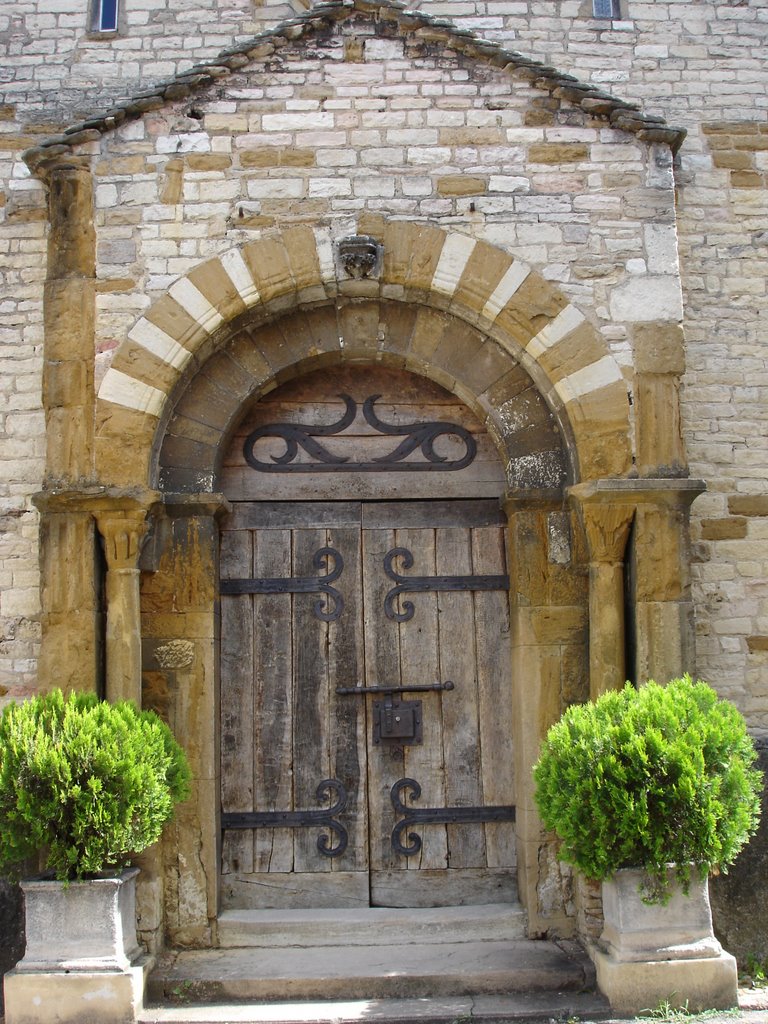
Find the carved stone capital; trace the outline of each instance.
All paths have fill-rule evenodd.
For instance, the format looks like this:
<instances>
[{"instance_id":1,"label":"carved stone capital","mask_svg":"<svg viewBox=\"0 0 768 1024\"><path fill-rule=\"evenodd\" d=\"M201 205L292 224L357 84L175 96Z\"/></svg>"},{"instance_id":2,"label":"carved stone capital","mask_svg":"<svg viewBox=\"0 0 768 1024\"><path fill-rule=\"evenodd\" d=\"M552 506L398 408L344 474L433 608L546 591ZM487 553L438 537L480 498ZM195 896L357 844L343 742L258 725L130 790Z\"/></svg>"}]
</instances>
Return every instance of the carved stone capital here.
<instances>
[{"instance_id":1,"label":"carved stone capital","mask_svg":"<svg viewBox=\"0 0 768 1024\"><path fill-rule=\"evenodd\" d=\"M138 562L142 544L149 526L146 509L133 509L120 512L112 511L99 511L95 513L97 525L104 542L105 553L109 572L124 570L138 570Z\"/></svg>"}]
</instances>

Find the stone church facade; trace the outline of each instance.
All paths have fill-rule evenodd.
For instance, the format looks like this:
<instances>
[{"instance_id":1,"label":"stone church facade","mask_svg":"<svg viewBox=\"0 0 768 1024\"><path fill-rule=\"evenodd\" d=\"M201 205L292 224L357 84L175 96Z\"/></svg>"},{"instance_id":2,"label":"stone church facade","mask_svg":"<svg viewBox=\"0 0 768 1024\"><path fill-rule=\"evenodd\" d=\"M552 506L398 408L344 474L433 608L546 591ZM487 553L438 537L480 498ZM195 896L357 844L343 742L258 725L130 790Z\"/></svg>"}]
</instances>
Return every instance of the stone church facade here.
<instances>
[{"instance_id":1,"label":"stone church facade","mask_svg":"<svg viewBox=\"0 0 768 1024\"><path fill-rule=\"evenodd\" d=\"M215 946L220 907L260 906L253 889L300 884L317 906L334 906L342 889L418 905L420 886L518 887L531 935L595 934L596 896L564 872L534 810L529 773L542 735L567 705L633 680L697 673L740 707L756 737L768 737L768 529L765 324L768 191L766 9L758 3L621 3L608 18L588 2L333 2L310 5L122 0L113 32L85 2L8 2L0 13L0 140L2 561L0 684L6 701L55 684L138 701L163 713L191 756L195 787L161 847L143 861L140 932L147 945ZM428 803L478 811L446 866L445 830L424 846L416 873L392 830L391 787L416 778ZM344 791L344 851L336 858L278 827L242 828L235 818L334 801ZM723 930L756 950L761 940L723 915ZM489 826L483 809L515 805L515 816ZM388 695L377 702L353 692L363 684Z\"/></svg>"}]
</instances>

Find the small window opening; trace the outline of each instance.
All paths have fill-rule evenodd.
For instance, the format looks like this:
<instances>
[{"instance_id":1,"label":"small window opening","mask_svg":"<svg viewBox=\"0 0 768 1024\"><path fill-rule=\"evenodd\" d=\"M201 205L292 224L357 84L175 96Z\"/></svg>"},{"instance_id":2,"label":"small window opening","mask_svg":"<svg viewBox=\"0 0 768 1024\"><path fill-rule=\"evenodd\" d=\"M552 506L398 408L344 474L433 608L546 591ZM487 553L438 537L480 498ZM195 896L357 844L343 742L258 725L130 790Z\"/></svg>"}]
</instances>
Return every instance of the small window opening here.
<instances>
[{"instance_id":1,"label":"small window opening","mask_svg":"<svg viewBox=\"0 0 768 1024\"><path fill-rule=\"evenodd\" d=\"M94 0L93 9L92 30L98 32L114 32L118 31L119 0Z\"/></svg>"},{"instance_id":2,"label":"small window opening","mask_svg":"<svg viewBox=\"0 0 768 1024\"><path fill-rule=\"evenodd\" d=\"M592 0L593 14L594 18L607 19L621 19L620 0Z\"/></svg>"}]
</instances>

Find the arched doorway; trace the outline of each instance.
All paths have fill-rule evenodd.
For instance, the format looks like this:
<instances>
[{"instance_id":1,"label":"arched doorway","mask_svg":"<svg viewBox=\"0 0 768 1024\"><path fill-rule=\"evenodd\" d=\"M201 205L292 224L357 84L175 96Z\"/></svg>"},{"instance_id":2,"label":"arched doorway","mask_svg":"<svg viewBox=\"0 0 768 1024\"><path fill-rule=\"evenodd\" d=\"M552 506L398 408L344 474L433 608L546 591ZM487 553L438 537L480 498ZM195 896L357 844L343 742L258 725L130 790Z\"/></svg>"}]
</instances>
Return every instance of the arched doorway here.
<instances>
[{"instance_id":1,"label":"arched doorway","mask_svg":"<svg viewBox=\"0 0 768 1024\"><path fill-rule=\"evenodd\" d=\"M219 480L232 510L222 523L221 562L222 869L221 906L227 909L291 907L429 906L516 901L511 657L505 544L504 471L488 432L459 400L439 385L404 370L356 365L316 371L274 390L247 412L230 443Z\"/></svg>"}]
</instances>

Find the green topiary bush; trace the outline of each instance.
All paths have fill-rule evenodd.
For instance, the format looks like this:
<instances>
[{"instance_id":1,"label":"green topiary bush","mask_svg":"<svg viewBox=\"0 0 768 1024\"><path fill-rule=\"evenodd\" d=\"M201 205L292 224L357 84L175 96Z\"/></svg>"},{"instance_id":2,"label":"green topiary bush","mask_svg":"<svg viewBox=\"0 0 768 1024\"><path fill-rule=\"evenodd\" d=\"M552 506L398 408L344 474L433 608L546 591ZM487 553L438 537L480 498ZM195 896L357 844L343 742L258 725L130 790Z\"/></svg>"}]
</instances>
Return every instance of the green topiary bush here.
<instances>
[{"instance_id":1,"label":"green topiary bush","mask_svg":"<svg viewBox=\"0 0 768 1024\"><path fill-rule=\"evenodd\" d=\"M535 799L545 825L562 839L561 857L592 879L604 880L622 867L644 868L649 876L648 900L663 901L666 897L667 864L674 864L677 877L686 891L693 862L703 873L726 869L758 826L762 774L754 768L756 754L741 714L706 684L686 676L661 686L652 681L636 690L628 683L622 691L606 693L595 702L571 707L548 732L533 772L536 786Z\"/></svg>"},{"instance_id":2,"label":"green topiary bush","mask_svg":"<svg viewBox=\"0 0 768 1024\"><path fill-rule=\"evenodd\" d=\"M0 719L0 869L16 875L22 862L41 856L44 869L63 881L90 876L125 865L130 854L139 852L159 839L164 823L172 816L174 803L188 797L190 774L186 758L167 726L151 711L138 711L131 702L107 703L90 694L72 693L65 698L59 689L6 707Z\"/></svg>"}]
</instances>

